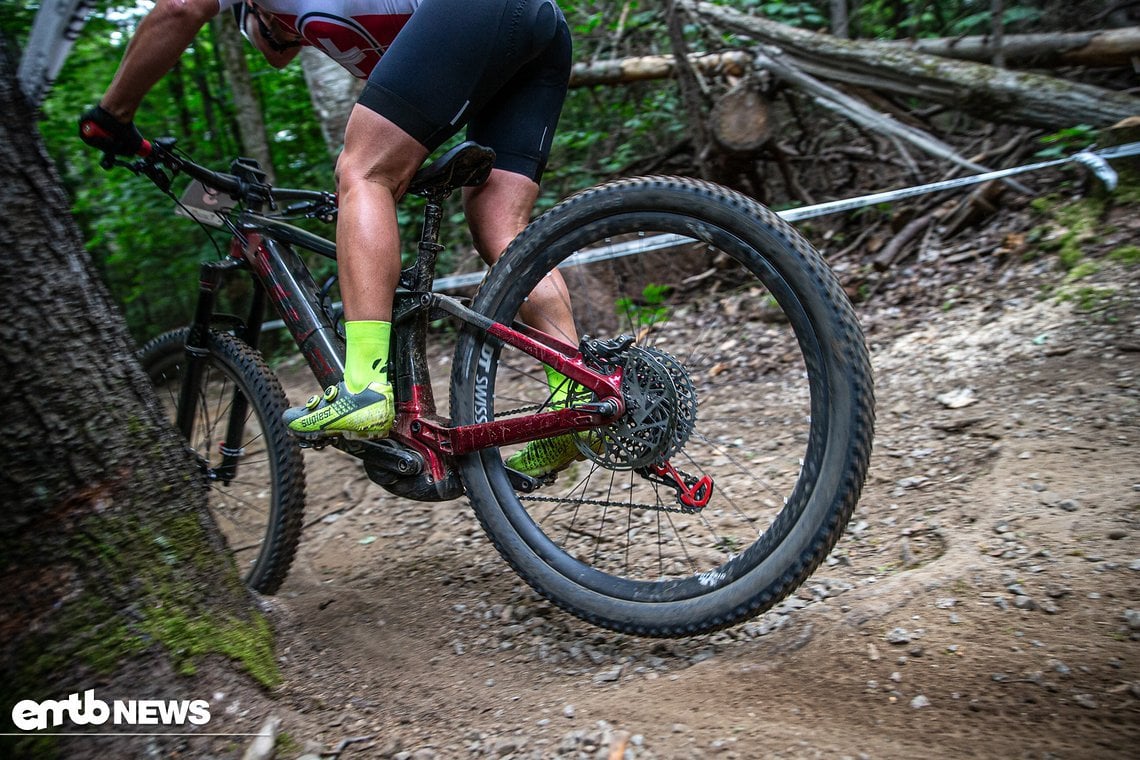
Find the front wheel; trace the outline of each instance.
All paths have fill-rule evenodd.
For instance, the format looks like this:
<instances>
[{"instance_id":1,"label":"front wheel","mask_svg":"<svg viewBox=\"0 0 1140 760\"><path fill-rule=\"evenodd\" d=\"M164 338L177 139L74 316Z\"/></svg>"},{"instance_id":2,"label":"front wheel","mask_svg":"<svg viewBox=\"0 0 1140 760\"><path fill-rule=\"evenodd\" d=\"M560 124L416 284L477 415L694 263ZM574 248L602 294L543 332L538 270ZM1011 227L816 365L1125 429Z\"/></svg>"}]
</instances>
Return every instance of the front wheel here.
<instances>
[{"instance_id":1,"label":"front wheel","mask_svg":"<svg viewBox=\"0 0 1140 760\"><path fill-rule=\"evenodd\" d=\"M833 274L815 250L793 229L760 204L718 186L679 178L646 178L610 183L568 199L528 227L498 262L473 303L476 311L510 325L535 287L557 267L567 284L578 335L557 336L576 345L583 334L606 340L626 333L636 341L604 343L617 349L602 360L624 368L626 415L605 429L579 435L579 459L534 493L517 493L503 463L512 451L491 448L466 456L460 464L473 508L495 546L517 572L544 596L577 616L613 630L649 636L685 636L726 627L770 608L802 583L832 549L855 508L867 470L873 434L873 390L868 354L854 311ZM486 334L467 328L457 348L452 379L452 416L459 425L534 413L552 403L547 377L532 359Z\"/></svg>"},{"instance_id":2,"label":"front wheel","mask_svg":"<svg viewBox=\"0 0 1140 760\"><path fill-rule=\"evenodd\" d=\"M255 350L228 333L209 331L208 352L190 420L188 443L210 488L209 508L227 543L246 585L266 595L276 591L289 571L301 535L305 485L302 454L281 418L288 402L278 380ZM181 388L187 368L186 342L188 327L163 334L147 343L139 352L140 363L154 384L157 395L172 422L176 421Z\"/></svg>"}]
</instances>

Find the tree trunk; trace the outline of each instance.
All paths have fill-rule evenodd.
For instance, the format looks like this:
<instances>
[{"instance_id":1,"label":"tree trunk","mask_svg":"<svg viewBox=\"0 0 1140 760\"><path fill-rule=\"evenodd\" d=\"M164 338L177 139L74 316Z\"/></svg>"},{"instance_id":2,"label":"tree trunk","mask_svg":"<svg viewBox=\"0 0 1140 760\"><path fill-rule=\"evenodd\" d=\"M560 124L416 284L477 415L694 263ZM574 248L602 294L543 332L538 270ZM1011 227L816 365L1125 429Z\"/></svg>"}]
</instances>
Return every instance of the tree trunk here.
<instances>
[{"instance_id":1,"label":"tree trunk","mask_svg":"<svg viewBox=\"0 0 1140 760\"><path fill-rule=\"evenodd\" d=\"M208 70L211 64L204 53L202 45L193 45L191 49L194 63L190 73L194 84L199 92L202 105L202 115L205 121L205 131L214 136L213 145L216 158L223 159L233 155L234 147L229 144L235 132L222 123L225 114L219 115L217 106L218 102L214 95L209 82Z\"/></svg>"},{"instance_id":2,"label":"tree trunk","mask_svg":"<svg viewBox=\"0 0 1140 760\"><path fill-rule=\"evenodd\" d=\"M1003 68L1007 65L1004 50L1004 0L991 0L991 33L993 54L991 60L992 65L999 68Z\"/></svg>"},{"instance_id":3,"label":"tree trunk","mask_svg":"<svg viewBox=\"0 0 1140 760\"><path fill-rule=\"evenodd\" d=\"M262 109L254 89L244 51L244 41L228 14L216 16L212 23L214 38L221 56L225 73L233 97L242 155L256 159L272 184L275 180L275 171L270 151Z\"/></svg>"},{"instance_id":4,"label":"tree trunk","mask_svg":"<svg viewBox=\"0 0 1140 760\"><path fill-rule=\"evenodd\" d=\"M693 143L696 162L701 176L706 179L712 179L709 138L705 120L705 103L697 76L693 68L688 63L689 49L684 37L683 24L674 0L666 0L665 4L666 18L671 46L675 61L678 83L688 119L689 135Z\"/></svg>"},{"instance_id":5,"label":"tree trunk","mask_svg":"<svg viewBox=\"0 0 1140 760\"><path fill-rule=\"evenodd\" d=\"M831 14L831 32L834 36L845 39L850 37L849 28L849 16L847 4L847 0L831 0L830 4Z\"/></svg>"},{"instance_id":6,"label":"tree trunk","mask_svg":"<svg viewBox=\"0 0 1140 760\"><path fill-rule=\"evenodd\" d=\"M699 2L687 6L708 24L778 47L801 69L817 77L945 104L991 121L1007 121L1055 130L1080 123L1104 127L1140 112L1140 97L1036 74L1009 71L977 63L947 60L880 43L839 40L832 36L799 29L741 13L730 8Z\"/></svg>"},{"instance_id":7,"label":"tree trunk","mask_svg":"<svg viewBox=\"0 0 1140 760\"><path fill-rule=\"evenodd\" d=\"M712 133L717 142L725 149L738 154L750 154L756 152L768 142L772 132L767 102L760 93L757 86L748 79L719 98L713 108L709 120Z\"/></svg>"},{"instance_id":8,"label":"tree trunk","mask_svg":"<svg viewBox=\"0 0 1140 760\"><path fill-rule=\"evenodd\" d=\"M318 117L325 141L331 155L335 156L339 154L344 142L344 133L350 113L363 86L363 82L350 75L345 69L327 56L310 47L304 47L300 55L303 71L313 105Z\"/></svg>"},{"instance_id":9,"label":"tree trunk","mask_svg":"<svg viewBox=\"0 0 1140 760\"><path fill-rule=\"evenodd\" d=\"M23 700L63 700L92 688L98 700L211 700L224 681L227 692L239 686L260 695L233 660L267 683L276 678L269 631L222 549L222 540L206 509L204 492L185 448L164 418L134 355L122 318L93 270L69 211L70 202L33 126L33 113L17 88L12 48L0 37L0 184L0 205L6 213L0 239L10 271L19 272L19 281L1 289L0 366L9 388L0 402L6 424L0 470L4 507L0 512L0 565L5 583L0 610L0 734L22 728L13 709ZM58 739L23 735L0 737L0 756L127 757L143 753L143 739ZM61 726L48 722L49 731L248 731L261 716L252 697L253 714L244 719L227 716L219 704L208 715L209 728L193 724L169 728L83 724L65 715ZM168 756L178 744L206 747L210 739L151 739L155 755Z\"/></svg>"},{"instance_id":10,"label":"tree trunk","mask_svg":"<svg viewBox=\"0 0 1140 760\"><path fill-rule=\"evenodd\" d=\"M186 98L184 75L184 68L180 60L166 76L165 81L170 93L171 98L175 103L178 111L180 134L190 134L195 120L191 114Z\"/></svg>"}]
</instances>

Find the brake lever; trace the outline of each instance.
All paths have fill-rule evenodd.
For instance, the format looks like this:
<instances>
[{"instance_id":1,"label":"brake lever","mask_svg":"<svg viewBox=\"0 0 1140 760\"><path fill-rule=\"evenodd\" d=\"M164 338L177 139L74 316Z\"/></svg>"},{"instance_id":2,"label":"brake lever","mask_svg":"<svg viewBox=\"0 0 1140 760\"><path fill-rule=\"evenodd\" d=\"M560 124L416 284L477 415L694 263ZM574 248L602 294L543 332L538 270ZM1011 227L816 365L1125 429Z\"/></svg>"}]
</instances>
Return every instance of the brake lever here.
<instances>
[{"instance_id":1,"label":"brake lever","mask_svg":"<svg viewBox=\"0 0 1140 760\"><path fill-rule=\"evenodd\" d=\"M158 165L147 161L136 162L141 165L137 167L139 172L146 176L149 179L164 193L168 193L170 189L173 178Z\"/></svg>"},{"instance_id":2,"label":"brake lever","mask_svg":"<svg viewBox=\"0 0 1140 760\"><path fill-rule=\"evenodd\" d=\"M99 165L106 170L110 170L116 167L124 168L136 175L144 176L151 181L163 192L169 192L173 179L162 167L150 160L144 159L139 159L132 161L125 161L111 153L105 153Z\"/></svg>"}]
</instances>

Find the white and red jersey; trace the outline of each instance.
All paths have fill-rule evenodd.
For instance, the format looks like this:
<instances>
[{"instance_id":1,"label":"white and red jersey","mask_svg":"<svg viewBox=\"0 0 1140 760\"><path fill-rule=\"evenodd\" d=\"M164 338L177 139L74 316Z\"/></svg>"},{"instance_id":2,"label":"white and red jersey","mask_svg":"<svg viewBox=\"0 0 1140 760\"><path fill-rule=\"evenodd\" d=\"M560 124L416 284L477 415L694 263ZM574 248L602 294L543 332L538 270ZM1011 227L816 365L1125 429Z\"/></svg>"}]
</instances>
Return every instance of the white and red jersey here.
<instances>
[{"instance_id":1,"label":"white and red jersey","mask_svg":"<svg viewBox=\"0 0 1140 760\"><path fill-rule=\"evenodd\" d=\"M321 50L356 77L366 79L380 58L418 6L421 0L260 0L257 4L263 14L273 14L283 26L299 35L305 43ZM239 4L244 0L218 0L222 10Z\"/></svg>"}]
</instances>

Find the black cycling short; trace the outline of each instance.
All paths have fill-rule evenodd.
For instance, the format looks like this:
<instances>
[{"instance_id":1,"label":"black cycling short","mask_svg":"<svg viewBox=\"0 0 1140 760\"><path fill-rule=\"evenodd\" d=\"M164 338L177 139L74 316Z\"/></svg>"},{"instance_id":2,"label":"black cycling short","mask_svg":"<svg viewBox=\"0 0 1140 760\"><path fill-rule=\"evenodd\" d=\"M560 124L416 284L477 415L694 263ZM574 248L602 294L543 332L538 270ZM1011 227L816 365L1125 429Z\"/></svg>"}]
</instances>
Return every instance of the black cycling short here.
<instances>
[{"instance_id":1,"label":"black cycling short","mask_svg":"<svg viewBox=\"0 0 1140 760\"><path fill-rule=\"evenodd\" d=\"M392 121L432 152L466 124L469 138L496 151L495 166L538 181L544 170L567 89L571 63L571 39L564 16L553 0L424 0L374 67L358 102Z\"/></svg>"}]
</instances>

